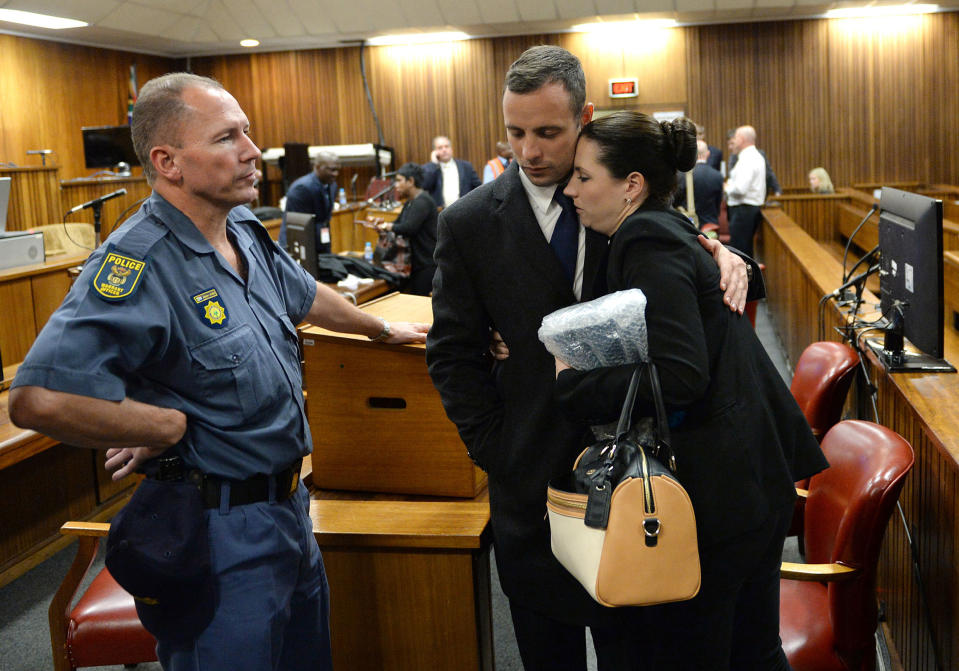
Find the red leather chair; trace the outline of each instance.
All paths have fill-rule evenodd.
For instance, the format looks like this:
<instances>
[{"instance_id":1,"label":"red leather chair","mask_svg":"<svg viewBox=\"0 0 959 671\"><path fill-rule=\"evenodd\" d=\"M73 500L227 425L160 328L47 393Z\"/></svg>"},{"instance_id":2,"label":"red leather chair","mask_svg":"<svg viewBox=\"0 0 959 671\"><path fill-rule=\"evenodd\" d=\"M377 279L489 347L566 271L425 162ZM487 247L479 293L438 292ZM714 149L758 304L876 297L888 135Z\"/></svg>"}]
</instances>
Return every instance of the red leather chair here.
<instances>
[{"instance_id":1,"label":"red leather chair","mask_svg":"<svg viewBox=\"0 0 959 671\"><path fill-rule=\"evenodd\" d=\"M790 389L817 438L821 441L826 432L839 421L844 403L859 361L857 352L851 347L843 343L822 341L810 344L802 353L796 365Z\"/></svg>"},{"instance_id":2,"label":"red leather chair","mask_svg":"<svg viewBox=\"0 0 959 671\"><path fill-rule=\"evenodd\" d=\"M133 598L118 585L106 568L102 569L76 604L71 607L80 585L93 563L101 537L108 535L109 523L66 522L61 529L61 533L78 536L78 552L52 601L48 612L54 667L58 671L64 671L93 666L126 665L157 661L155 649L156 641L142 626L136 613Z\"/></svg>"},{"instance_id":3,"label":"red leather chair","mask_svg":"<svg viewBox=\"0 0 959 671\"><path fill-rule=\"evenodd\" d=\"M802 353L796 365L790 389L817 439L821 441L826 432L839 421L847 393L854 377L859 360L857 352L851 347L842 343L821 341L810 344ZM789 535L799 535L800 550L803 550L803 514L804 501L801 497L797 502ZM805 490L810 482L806 479L796 483L797 488Z\"/></svg>"},{"instance_id":4,"label":"red leather chair","mask_svg":"<svg viewBox=\"0 0 959 671\"><path fill-rule=\"evenodd\" d=\"M881 543L894 506L914 459L912 447L892 430L867 421L847 420L837 424L823 438L822 447L830 464L829 468L811 478L806 505L805 540L808 564L783 564L780 609L780 633L785 651L794 671L874 671L876 662L874 633L878 623L876 588L876 572Z\"/></svg>"}]
</instances>

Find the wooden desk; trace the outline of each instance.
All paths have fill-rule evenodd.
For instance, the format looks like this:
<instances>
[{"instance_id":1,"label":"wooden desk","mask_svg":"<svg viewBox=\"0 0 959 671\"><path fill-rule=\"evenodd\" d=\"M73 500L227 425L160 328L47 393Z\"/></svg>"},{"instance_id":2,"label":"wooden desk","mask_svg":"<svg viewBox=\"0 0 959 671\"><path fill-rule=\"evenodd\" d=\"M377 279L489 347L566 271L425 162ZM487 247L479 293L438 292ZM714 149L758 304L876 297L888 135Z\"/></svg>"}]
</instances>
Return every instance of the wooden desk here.
<instances>
[{"instance_id":1,"label":"wooden desk","mask_svg":"<svg viewBox=\"0 0 959 671\"><path fill-rule=\"evenodd\" d=\"M899 497L918 553L919 563L940 652L940 669L953 669L959 666L959 585L959 526L957 520L959 497L959 374L887 374L869 353L866 358L870 377L878 389L879 422L898 432L912 445L917 460ZM806 345L816 340L817 309L819 298L839 285L841 265L824 252L812 238L780 210L764 210L761 256L767 266L767 286L771 313L793 363ZM886 602L886 615L892 641L907 670L922 671L931 668L931 645L922 610L920 593L914 580L910 551L900 518L894 513L881 552L878 581L879 597ZM945 358L959 363L959 334L946 323ZM827 340L839 339L830 327L845 320L830 300L825 312ZM875 303L876 297L866 292L867 306ZM863 418L872 420L871 412Z\"/></svg>"},{"instance_id":2,"label":"wooden desk","mask_svg":"<svg viewBox=\"0 0 959 671\"><path fill-rule=\"evenodd\" d=\"M4 314L0 322L0 347L6 365L22 361L37 335L53 312L62 302L73 282L67 269L82 263L86 259L86 254L55 257L47 262L0 270L0 301Z\"/></svg>"},{"instance_id":3,"label":"wooden desk","mask_svg":"<svg viewBox=\"0 0 959 671\"><path fill-rule=\"evenodd\" d=\"M489 670L493 669L489 569L489 507L486 492L472 500L400 500L383 495L360 495L318 491L311 504L314 534L322 551L331 591L331 627L334 667L356 671Z\"/></svg>"}]
</instances>

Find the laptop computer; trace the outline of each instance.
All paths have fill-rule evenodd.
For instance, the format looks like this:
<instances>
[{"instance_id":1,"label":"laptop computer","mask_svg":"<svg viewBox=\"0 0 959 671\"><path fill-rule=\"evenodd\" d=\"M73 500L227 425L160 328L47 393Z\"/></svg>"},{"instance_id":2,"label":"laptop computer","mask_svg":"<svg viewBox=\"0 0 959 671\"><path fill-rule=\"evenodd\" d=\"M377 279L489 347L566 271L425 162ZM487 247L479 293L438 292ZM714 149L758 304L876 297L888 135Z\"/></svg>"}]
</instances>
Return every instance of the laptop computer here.
<instances>
[{"instance_id":1,"label":"laptop computer","mask_svg":"<svg viewBox=\"0 0 959 671\"><path fill-rule=\"evenodd\" d=\"M286 226L287 250L291 257L302 267L316 279L318 271L316 244L315 215L293 212L285 212Z\"/></svg>"},{"instance_id":2,"label":"laptop computer","mask_svg":"<svg viewBox=\"0 0 959 671\"><path fill-rule=\"evenodd\" d=\"M0 178L0 236L6 232L7 217L11 184L12 178L8 177Z\"/></svg>"}]
</instances>

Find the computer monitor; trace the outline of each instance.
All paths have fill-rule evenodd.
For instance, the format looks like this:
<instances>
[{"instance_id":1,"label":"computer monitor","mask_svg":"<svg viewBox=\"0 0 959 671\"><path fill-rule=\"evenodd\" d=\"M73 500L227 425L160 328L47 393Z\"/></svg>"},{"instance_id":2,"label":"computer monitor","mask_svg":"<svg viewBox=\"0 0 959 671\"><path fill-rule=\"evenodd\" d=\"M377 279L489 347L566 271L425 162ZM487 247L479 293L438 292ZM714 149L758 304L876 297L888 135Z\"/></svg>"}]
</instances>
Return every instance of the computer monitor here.
<instances>
[{"instance_id":1,"label":"computer monitor","mask_svg":"<svg viewBox=\"0 0 959 671\"><path fill-rule=\"evenodd\" d=\"M131 166L140 165L133 147L130 126L110 126L82 127L82 132L85 163L87 169L106 168L113 168L123 161Z\"/></svg>"},{"instance_id":2,"label":"computer monitor","mask_svg":"<svg viewBox=\"0 0 959 671\"><path fill-rule=\"evenodd\" d=\"M318 274L318 269L316 245L315 215L295 212L285 212L287 251L294 260L315 278Z\"/></svg>"},{"instance_id":3,"label":"computer monitor","mask_svg":"<svg viewBox=\"0 0 959 671\"><path fill-rule=\"evenodd\" d=\"M881 189L879 227L881 311L887 322L882 359L890 371L928 371L955 372L954 368L944 360L944 335L942 202L928 197L887 187ZM900 339L904 336L917 351L902 348Z\"/></svg>"}]
</instances>

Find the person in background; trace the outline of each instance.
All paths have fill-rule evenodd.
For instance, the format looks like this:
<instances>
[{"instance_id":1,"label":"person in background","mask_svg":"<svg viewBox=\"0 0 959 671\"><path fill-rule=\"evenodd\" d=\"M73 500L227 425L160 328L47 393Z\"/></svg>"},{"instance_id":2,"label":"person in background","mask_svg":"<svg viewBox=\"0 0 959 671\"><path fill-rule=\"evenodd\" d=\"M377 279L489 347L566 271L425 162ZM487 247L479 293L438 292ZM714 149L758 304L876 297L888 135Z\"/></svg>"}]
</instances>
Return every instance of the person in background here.
<instances>
[{"instance_id":1,"label":"person in background","mask_svg":"<svg viewBox=\"0 0 959 671\"><path fill-rule=\"evenodd\" d=\"M295 212L315 215L316 239L316 250L318 254L331 252L330 222L336 201L338 188L336 180L340 169L340 161L336 154L328 151L322 151L312 158L313 171L295 180L291 185L286 195L285 209L278 242L281 247L286 249L287 244L285 212Z\"/></svg>"},{"instance_id":2,"label":"person in background","mask_svg":"<svg viewBox=\"0 0 959 671\"><path fill-rule=\"evenodd\" d=\"M766 163L766 172L765 176L766 184L766 192L767 196L778 196L782 195L782 190L778 179L764 150L756 148ZM737 161L738 157L732 150L732 146L733 140L736 130L734 129L727 132L727 146L730 152L730 156L727 168L726 175L728 177Z\"/></svg>"},{"instance_id":3,"label":"person in background","mask_svg":"<svg viewBox=\"0 0 959 671\"><path fill-rule=\"evenodd\" d=\"M706 163L708 165L717 171L720 171L723 157L722 149L707 144L708 152ZM700 124L696 124L697 140L705 142L705 127Z\"/></svg>"},{"instance_id":4,"label":"person in background","mask_svg":"<svg viewBox=\"0 0 959 671\"><path fill-rule=\"evenodd\" d=\"M450 140L447 136L436 136L433 141L433 150L431 154L431 161L423 166L423 189L427 191L437 205L443 207L449 206L459 198L467 194L481 184L480 180L471 164L465 160L454 158Z\"/></svg>"},{"instance_id":5,"label":"person in background","mask_svg":"<svg viewBox=\"0 0 959 671\"><path fill-rule=\"evenodd\" d=\"M403 292L425 296L430 294L436 266L433 256L436 243L437 211L435 202L422 188L423 170L417 163L406 163L396 171L394 192L404 203L401 211L395 222L384 222L380 219L373 221L380 230L391 231L404 236L410 241L411 253L411 273L403 288Z\"/></svg>"},{"instance_id":6,"label":"person in background","mask_svg":"<svg viewBox=\"0 0 959 671\"><path fill-rule=\"evenodd\" d=\"M689 170L696 157L695 129L687 118L661 122L639 112L617 112L584 126L578 143L573 174L564 192L573 199L583 225L610 238L606 283L607 292L641 289L646 297L645 317L650 360L656 365L670 423L671 443L677 462L677 477L688 492L695 511L701 570L701 588L691 600L630 610L632 658L642 671L785 671L790 668L779 638L779 575L784 539L792 518L796 479L817 473L828 465L804 416L747 319L731 313L723 305L716 266L698 242L698 230L671 206L676 170ZM579 371L556 359L556 399L563 412L589 425L616 421L637 363ZM655 416L650 374L643 370L633 417ZM737 171L752 160L741 155Z\"/></svg>"},{"instance_id":7,"label":"person in background","mask_svg":"<svg viewBox=\"0 0 959 671\"><path fill-rule=\"evenodd\" d=\"M718 224L720 207L723 194L723 180L719 171L711 167L708 163L710 152L706 143L701 140L697 140L697 159L693 171L693 184L695 208L700 227L708 223ZM674 206L685 207L687 201L686 186L687 181L685 173L678 173L677 178L678 187L673 202Z\"/></svg>"},{"instance_id":8,"label":"person in background","mask_svg":"<svg viewBox=\"0 0 959 671\"><path fill-rule=\"evenodd\" d=\"M562 189L570 175L579 129L592 117L593 105L586 101L585 75L577 57L558 46L535 46L523 53L508 69L502 101L503 116L514 159L504 174L443 210L439 218L435 258L438 266L433 285L433 324L427 340L427 367L450 419L454 422L472 460L488 474L491 521L499 579L507 596L520 655L527 671L586 671L586 629L589 625L601 671L626 669L622 656L623 612L599 606L551 554L544 496L548 480L570 470L575 455L586 445L584 433L553 403L554 362L536 334L545 314L594 296L608 242L602 235L583 229ZM716 242L702 242L718 252L730 309L740 313L746 295L747 266ZM491 329L497 329L510 353L504 357L490 358Z\"/></svg>"},{"instance_id":9,"label":"person in background","mask_svg":"<svg viewBox=\"0 0 959 671\"><path fill-rule=\"evenodd\" d=\"M301 460L311 452L312 440L305 412L296 325L303 321L392 343L423 342L428 325L388 322L358 309L305 272L272 239L245 204L257 198L259 150L249 135L250 123L237 102L217 81L187 73L172 73L144 84L132 113L133 144L153 192L140 209L91 254L63 303L52 315L18 369L9 398L9 414L14 424L41 432L67 445L106 450L106 465L116 480L138 471L173 493L195 485L202 503L188 526L200 526L209 540L210 576L204 580L212 619L196 624L164 611L150 611L159 660L166 671L303 670L332 669L329 627L329 588L309 513L309 494L299 480ZM173 539L156 538L156 547L167 548ZM137 609L158 607L138 600ZM141 537L158 533L138 527Z\"/></svg>"},{"instance_id":10,"label":"person in background","mask_svg":"<svg viewBox=\"0 0 959 671\"><path fill-rule=\"evenodd\" d=\"M484 168L483 183L488 183L503 173L513 157L512 150L508 142L500 141L496 143L497 156L489 160Z\"/></svg>"},{"instance_id":11,"label":"person in background","mask_svg":"<svg viewBox=\"0 0 959 671\"><path fill-rule=\"evenodd\" d=\"M755 129L750 126L743 126L736 129L729 144L732 155L737 159L734 163L725 185L729 219L730 241L731 246L744 252L749 256L753 256L753 238L762 216L760 208L764 204L766 196L766 161L755 146L756 136Z\"/></svg>"},{"instance_id":12,"label":"person in background","mask_svg":"<svg viewBox=\"0 0 959 671\"><path fill-rule=\"evenodd\" d=\"M810 171L808 177L811 193L831 194L835 192L834 187L829 175L823 167L816 167Z\"/></svg>"}]
</instances>

